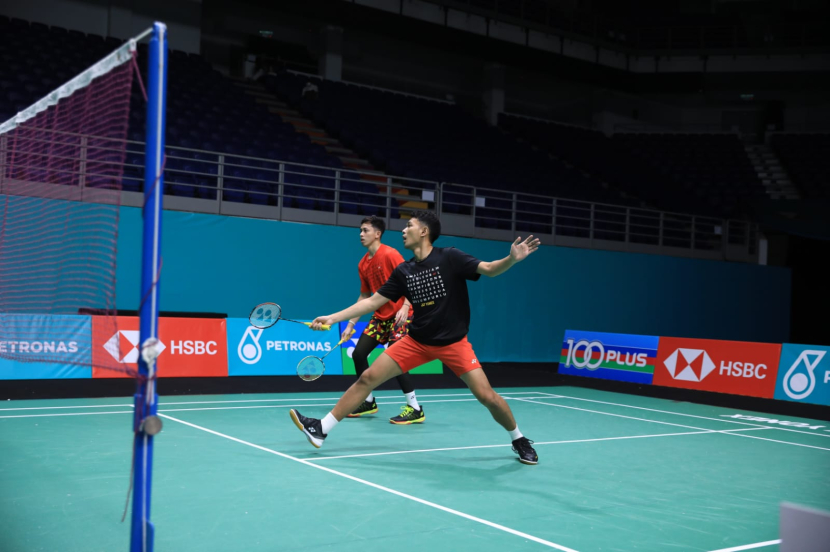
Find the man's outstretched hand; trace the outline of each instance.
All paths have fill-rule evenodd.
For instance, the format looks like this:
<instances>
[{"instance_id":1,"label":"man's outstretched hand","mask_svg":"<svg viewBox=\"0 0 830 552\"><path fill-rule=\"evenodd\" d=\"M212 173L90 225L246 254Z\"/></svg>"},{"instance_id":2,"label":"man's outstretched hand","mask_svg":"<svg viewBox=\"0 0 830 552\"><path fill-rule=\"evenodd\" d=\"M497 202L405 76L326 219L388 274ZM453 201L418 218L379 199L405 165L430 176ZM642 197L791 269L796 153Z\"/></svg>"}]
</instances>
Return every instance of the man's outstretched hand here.
<instances>
[{"instance_id":1,"label":"man's outstretched hand","mask_svg":"<svg viewBox=\"0 0 830 552\"><path fill-rule=\"evenodd\" d=\"M518 237L511 246L510 255L514 262L519 262L525 259L529 255L538 249L540 244L540 240L531 235L523 241L521 237Z\"/></svg>"}]
</instances>

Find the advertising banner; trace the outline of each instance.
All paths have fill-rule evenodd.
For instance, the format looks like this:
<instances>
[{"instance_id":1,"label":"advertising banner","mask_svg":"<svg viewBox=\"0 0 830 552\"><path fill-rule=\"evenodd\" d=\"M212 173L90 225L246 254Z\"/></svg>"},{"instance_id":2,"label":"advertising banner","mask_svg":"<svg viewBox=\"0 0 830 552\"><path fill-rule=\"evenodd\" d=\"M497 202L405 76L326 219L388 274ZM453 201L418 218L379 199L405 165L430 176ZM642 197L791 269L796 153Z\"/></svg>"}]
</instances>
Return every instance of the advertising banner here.
<instances>
[{"instance_id":1,"label":"advertising banner","mask_svg":"<svg viewBox=\"0 0 830 552\"><path fill-rule=\"evenodd\" d=\"M91 322L89 316L73 315L36 315L2 314L0 318L0 326L3 330L3 337L0 341L0 379L40 379L91 378ZM11 360L12 356L20 360Z\"/></svg>"},{"instance_id":2,"label":"advertising banner","mask_svg":"<svg viewBox=\"0 0 830 552\"><path fill-rule=\"evenodd\" d=\"M228 375L228 355L225 319L209 318L166 318L159 318L158 333L161 351L157 361L158 377L222 377ZM93 361L96 366L120 365L127 369L136 369L139 353L139 317L117 317L117 329L107 332L98 330L98 325L112 325L103 317L94 316L92 321L93 327ZM93 367L93 378L128 377L116 371Z\"/></svg>"},{"instance_id":3,"label":"advertising banner","mask_svg":"<svg viewBox=\"0 0 830 552\"><path fill-rule=\"evenodd\" d=\"M665 386L767 398L773 398L779 360L782 346L777 344L660 337L653 384Z\"/></svg>"},{"instance_id":4,"label":"advertising banner","mask_svg":"<svg viewBox=\"0 0 830 552\"><path fill-rule=\"evenodd\" d=\"M784 400L830 406L830 347L787 344L783 344L782 349L774 398Z\"/></svg>"},{"instance_id":5,"label":"advertising banner","mask_svg":"<svg viewBox=\"0 0 830 552\"><path fill-rule=\"evenodd\" d=\"M625 381L651 385L660 337L583 331L566 330L562 348L558 373L611 380Z\"/></svg>"},{"instance_id":6,"label":"advertising banner","mask_svg":"<svg viewBox=\"0 0 830 552\"><path fill-rule=\"evenodd\" d=\"M288 322L279 322L268 329L261 329L251 326L248 318L229 318L227 332L228 360L228 375L233 376L262 375L296 375L296 367L299 361L306 356L311 355L322 357L332 349L341 338L336 326L327 331L315 332L304 326ZM342 358L337 352L333 352L325 358L325 375L343 374Z\"/></svg>"}]
</instances>

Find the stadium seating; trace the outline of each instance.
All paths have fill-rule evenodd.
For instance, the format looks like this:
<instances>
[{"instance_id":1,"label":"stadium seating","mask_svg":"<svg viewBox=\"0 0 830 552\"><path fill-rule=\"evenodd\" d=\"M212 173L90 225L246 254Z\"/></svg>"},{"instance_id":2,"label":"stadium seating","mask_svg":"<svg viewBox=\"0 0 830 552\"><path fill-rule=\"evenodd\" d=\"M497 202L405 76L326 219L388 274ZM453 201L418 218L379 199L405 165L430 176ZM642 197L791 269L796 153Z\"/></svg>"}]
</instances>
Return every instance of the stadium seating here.
<instances>
[{"instance_id":1,"label":"stadium seating","mask_svg":"<svg viewBox=\"0 0 830 552\"><path fill-rule=\"evenodd\" d=\"M830 134L773 134L770 140L770 145L778 156L790 177L799 189L804 199L830 199L830 166L827 161L830 157Z\"/></svg>"},{"instance_id":2,"label":"stadium seating","mask_svg":"<svg viewBox=\"0 0 830 552\"><path fill-rule=\"evenodd\" d=\"M729 134L618 134L608 137L597 131L504 115L500 119L500 126L507 131L553 153L619 189L632 194L658 208L673 211L723 217L743 215L750 201L765 196L762 184L737 136Z\"/></svg>"}]
</instances>

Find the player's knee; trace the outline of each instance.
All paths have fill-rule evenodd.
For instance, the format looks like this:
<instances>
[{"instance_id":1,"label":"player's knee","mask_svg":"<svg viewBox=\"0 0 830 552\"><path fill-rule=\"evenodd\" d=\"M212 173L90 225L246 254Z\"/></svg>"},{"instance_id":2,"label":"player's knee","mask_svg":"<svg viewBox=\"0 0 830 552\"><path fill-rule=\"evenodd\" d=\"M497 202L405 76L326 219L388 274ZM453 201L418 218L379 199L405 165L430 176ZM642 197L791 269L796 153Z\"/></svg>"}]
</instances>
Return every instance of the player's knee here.
<instances>
[{"instance_id":1,"label":"player's knee","mask_svg":"<svg viewBox=\"0 0 830 552\"><path fill-rule=\"evenodd\" d=\"M496 407L499 403L498 399L499 397L497 393L491 389L489 390L480 392L476 394L476 398L485 406L488 408L492 408Z\"/></svg>"},{"instance_id":2,"label":"player's knee","mask_svg":"<svg viewBox=\"0 0 830 552\"><path fill-rule=\"evenodd\" d=\"M369 368L360 375L358 382L362 385L367 386L373 389L381 383L373 370Z\"/></svg>"}]
</instances>

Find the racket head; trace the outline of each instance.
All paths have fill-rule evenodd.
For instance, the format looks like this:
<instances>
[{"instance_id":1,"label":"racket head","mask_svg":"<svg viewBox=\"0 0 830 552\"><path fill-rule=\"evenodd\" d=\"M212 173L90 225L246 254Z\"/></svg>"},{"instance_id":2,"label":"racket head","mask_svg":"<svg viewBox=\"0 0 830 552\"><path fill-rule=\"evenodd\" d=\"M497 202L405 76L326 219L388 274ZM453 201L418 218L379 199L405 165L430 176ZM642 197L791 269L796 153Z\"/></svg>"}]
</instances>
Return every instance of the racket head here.
<instances>
[{"instance_id":1,"label":"racket head","mask_svg":"<svg viewBox=\"0 0 830 552\"><path fill-rule=\"evenodd\" d=\"M305 381L313 381L322 376L325 370L325 364L321 358L314 356L306 356L297 364L297 373L299 377Z\"/></svg>"},{"instance_id":2,"label":"racket head","mask_svg":"<svg viewBox=\"0 0 830 552\"><path fill-rule=\"evenodd\" d=\"M249 316L249 321L252 326L262 329L269 328L278 322L281 316L281 308L278 304L270 302L266 302L258 305L252 310Z\"/></svg>"}]
</instances>

